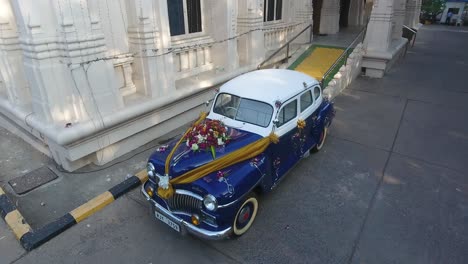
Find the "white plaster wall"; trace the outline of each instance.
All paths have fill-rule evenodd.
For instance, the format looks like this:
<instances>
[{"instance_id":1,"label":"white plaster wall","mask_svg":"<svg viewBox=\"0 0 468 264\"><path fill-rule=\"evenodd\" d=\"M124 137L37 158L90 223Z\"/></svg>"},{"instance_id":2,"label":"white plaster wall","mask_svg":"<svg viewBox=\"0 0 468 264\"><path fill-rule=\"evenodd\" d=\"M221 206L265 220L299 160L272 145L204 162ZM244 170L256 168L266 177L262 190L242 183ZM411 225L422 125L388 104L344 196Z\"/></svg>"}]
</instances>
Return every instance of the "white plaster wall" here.
<instances>
[{"instance_id":1,"label":"white plaster wall","mask_svg":"<svg viewBox=\"0 0 468 264\"><path fill-rule=\"evenodd\" d=\"M213 96L209 88L247 71L252 70L265 58L265 37L268 33L268 45L284 43L298 28L297 23L310 24L312 10L307 5L308 1L283 1L283 19L271 25L263 25L263 0L202 0L203 33L177 37L170 37L167 7L167 0L95 0L91 1L59 0L41 1L19 0L0 0L0 84L0 110L10 124L15 124L32 134L23 137L34 137L49 148L48 152L64 169L73 170L89 163L103 164L115 158L196 117L204 107L204 102ZM2 8L11 4L11 9Z\"/></svg>"}]
</instances>

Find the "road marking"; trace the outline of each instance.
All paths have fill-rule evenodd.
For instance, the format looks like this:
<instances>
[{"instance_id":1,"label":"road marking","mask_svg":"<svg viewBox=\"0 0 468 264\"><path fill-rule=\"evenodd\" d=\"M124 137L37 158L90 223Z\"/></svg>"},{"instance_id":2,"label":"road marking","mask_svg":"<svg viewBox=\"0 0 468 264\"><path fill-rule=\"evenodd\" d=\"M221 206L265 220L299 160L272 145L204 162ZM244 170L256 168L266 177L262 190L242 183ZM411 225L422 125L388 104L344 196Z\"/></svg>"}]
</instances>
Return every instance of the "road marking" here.
<instances>
[{"instance_id":1,"label":"road marking","mask_svg":"<svg viewBox=\"0 0 468 264\"><path fill-rule=\"evenodd\" d=\"M75 219L77 223L78 223L85 219L96 212L100 210L109 204L114 201L114 197L108 190L100 195L90 200L86 203L82 205L70 212L70 213Z\"/></svg>"},{"instance_id":2,"label":"road marking","mask_svg":"<svg viewBox=\"0 0 468 264\"><path fill-rule=\"evenodd\" d=\"M12 230L18 240L25 234L31 231L31 227L27 224L22 216L17 209L9 213L5 216L5 220L6 222Z\"/></svg>"},{"instance_id":3,"label":"road marking","mask_svg":"<svg viewBox=\"0 0 468 264\"><path fill-rule=\"evenodd\" d=\"M143 183L147 181L148 179L147 171L145 170L141 170L143 171L138 172L135 176L139 178L141 183Z\"/></svg>"}]
</instances>

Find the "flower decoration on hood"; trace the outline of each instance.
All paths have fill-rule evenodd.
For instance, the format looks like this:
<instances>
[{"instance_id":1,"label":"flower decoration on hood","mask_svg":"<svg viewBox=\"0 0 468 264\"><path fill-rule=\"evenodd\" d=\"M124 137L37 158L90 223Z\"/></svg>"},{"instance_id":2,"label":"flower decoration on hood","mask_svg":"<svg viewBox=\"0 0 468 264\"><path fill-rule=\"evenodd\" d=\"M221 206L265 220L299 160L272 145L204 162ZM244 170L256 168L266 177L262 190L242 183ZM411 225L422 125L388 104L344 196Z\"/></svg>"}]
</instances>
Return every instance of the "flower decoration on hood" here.
<instances>
[{"instance_id":1,"label":"flower decoration on hood","mask_svg":"<svg viewBox=\"0 0 468 264\"><path fill-rule=\"evenodd\" d=\"M227 129L221 121L217 120L207 120L206 121L193 127L193 129L185 135L186 142L186 146L190 148L193 151L201 151L199 150L211 151L214 160L216 157L216 153L215 149L219 147L225 146L230 141L230 137L227 134Z\"/></svg>"}]
</instances>

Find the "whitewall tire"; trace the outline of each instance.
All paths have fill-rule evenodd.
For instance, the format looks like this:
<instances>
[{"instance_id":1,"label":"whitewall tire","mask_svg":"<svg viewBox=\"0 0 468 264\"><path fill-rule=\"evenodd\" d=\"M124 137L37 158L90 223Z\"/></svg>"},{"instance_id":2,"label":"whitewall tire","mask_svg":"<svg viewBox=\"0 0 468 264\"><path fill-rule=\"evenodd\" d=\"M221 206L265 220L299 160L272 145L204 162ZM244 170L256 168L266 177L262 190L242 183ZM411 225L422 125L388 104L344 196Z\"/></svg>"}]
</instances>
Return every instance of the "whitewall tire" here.
<instances>
[{"instance_id":1,"label":"whitewall tire","mask_svg":"<svg viewBox=\"0 0 468 264\"><path fill-rule=\"evenodd\" d=\"M320 135L318 144L312 149L314 151L312 152L317 152L321 150L323 147L326 140L328 130L328 126L324 126L324 127Z\"/></svg>"},{"instance_id":2,"label":"whitewall tire","mask_svg":"<svg viewBox=\"0 0 468 264\"><path fill-rule=\"evenodd\" d=\"M237 237L242 235L247 232L252 225L256 217L258 210L258 201L255 195L251 192L239 208L234 219L233 226L233 235Z\"/></svg>"}]
</instances>

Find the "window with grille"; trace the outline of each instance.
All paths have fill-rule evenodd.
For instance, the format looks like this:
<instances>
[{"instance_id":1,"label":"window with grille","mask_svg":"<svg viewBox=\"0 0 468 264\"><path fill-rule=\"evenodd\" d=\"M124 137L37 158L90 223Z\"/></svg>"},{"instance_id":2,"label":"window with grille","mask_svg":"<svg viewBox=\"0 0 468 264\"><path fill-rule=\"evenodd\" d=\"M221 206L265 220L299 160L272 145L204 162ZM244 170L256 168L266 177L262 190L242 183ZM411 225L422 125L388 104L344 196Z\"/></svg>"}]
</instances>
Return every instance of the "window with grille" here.
<instances>
[{"instance_id":1,"label":"window with grille","mask_svg":"<svg viewBox=\"0 0 468 264\"><path fill-rule=\"evenodd\" d=\"M281 20L282 18L282 0L264 0L264 22L277 20Z\"/></svg>"},{"instance_id":2,"label":"window with grille","mask_svg":"<svg viewBox=\"0 0 468 264\"><path fill-rule=\"evenodd\" d=\"M193 33L202 32L201 0L167 0L168 11L169 19L169 23L171 36L183 35Z\"/></svg>"}]
</instances>

